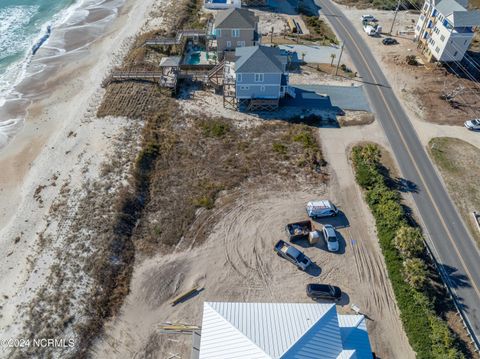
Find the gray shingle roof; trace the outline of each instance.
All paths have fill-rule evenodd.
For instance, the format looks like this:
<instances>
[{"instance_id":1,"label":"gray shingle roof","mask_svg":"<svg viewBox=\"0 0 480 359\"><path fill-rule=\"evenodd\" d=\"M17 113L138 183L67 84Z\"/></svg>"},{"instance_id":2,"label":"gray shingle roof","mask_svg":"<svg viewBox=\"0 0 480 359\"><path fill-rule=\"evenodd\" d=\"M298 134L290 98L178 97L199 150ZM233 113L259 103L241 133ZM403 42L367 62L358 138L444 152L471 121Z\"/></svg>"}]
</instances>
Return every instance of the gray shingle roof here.
<instances>
[{"instance_id":1,"label":"gray shingle roof","mask_svg":"<svg viewBox=\"0 0 480 359\"><path fill-rule=\"evenodd\" d=\"M469 11L456 1L454 0L443 0L435 7L440 13L449 18L452 23L454 27L463 27L476 26L480 25L480 11Z\"/></svg>"},{"instance_id":2,"label":"gray shingle roof","mask_svg":"<svg viewBox=\"0 0 480 359\"><path fill-rule=\"evenodd\" d=\"M247 9L240 9L234 8L218 12L214 24L215 28L228 29L254 29L258 20L254 13Z\"/></svg>"},{"instance_id":3,"label":"gray shingle roof","mask_svg":"<svg viewBox=\"0 0 480 359\"><path fill-rule=\"evenodd\" d=\"M287 57L280 49L272 47L262 46L251 46L247 47L243 47L237 48L235 52L236 60L235 64L236 72L245 73L283 73L287 61Z\"/></svg>"}]
</instances>

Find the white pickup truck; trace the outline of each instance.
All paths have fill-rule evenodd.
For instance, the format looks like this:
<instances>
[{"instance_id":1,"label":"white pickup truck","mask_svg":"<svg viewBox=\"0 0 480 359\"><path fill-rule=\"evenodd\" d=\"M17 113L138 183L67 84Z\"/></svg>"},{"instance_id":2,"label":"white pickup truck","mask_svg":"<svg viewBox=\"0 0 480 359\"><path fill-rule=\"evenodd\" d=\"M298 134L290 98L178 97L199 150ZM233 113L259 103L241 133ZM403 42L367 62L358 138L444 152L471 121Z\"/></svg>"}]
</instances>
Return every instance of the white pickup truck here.
<instances>
[{"instance_id":1,"label":"white pickup truck","mask_svg":"<svg viewBox=\"0 0 480 359\"><path fill-rule=\"evenodd\" d=\"M366 22L363 26L364 31L370 36L376 36L380 35L382 31L382 27L378 25Z\"/></svg>"}]
</instances>

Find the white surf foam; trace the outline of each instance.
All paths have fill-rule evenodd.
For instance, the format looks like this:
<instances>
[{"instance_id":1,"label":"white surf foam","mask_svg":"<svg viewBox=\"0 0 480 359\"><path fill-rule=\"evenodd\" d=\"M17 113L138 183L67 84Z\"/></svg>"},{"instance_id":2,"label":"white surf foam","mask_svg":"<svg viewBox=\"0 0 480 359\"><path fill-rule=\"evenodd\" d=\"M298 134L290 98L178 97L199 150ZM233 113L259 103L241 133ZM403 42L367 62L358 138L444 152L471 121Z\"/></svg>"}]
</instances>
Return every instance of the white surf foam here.
<instances>
[{"instance_id":1,"label":"white surf foam","mask_svg":"<svg viewBox=\"0 0 480 359\"><path fill-rule=\"evenodd\" d=\"M4 147L8 142L13 135L15 134L18 129L22 125L23 121L22 119L8 119L10 120L0 122L0 148Z\"/></svg>"},{"instance_id":2,"label":"white surf foam","mask_svg":"<svg viewBox=\"0 0 480 359\"><path fill-rule=\"evenodd\" d=\"M123 5L126 0L78 0L69 7L59 12L49 21L44 23L39 34L33 38L23 39L22 46L27 49L25 56L22 60L10 65L4 74L0 76L0 109L8 101L22 99L22 94L14 90L18 85L32 76L37 75L46 69L44 61L54 58L60 58L69 53L64 48L65 44L64 35L66 31L96 31L99 37L107 25L117 16L119 7ZM0 149L11 138L23 120L19 119L4 121L0 120ZM8 22L3 21L0 13L0 43L2 43L2 29L12 25L18 19L26 21L34 15L37 8L32 6L29 11L17 9L15 13L10 13ZM80 24L88 18L90 11L96 9L110 9L112 13L104 18L88 24ZM34 57L32 55L31 49L46 32L49 25L51 29L51 34ZM70 52L82 51L90 46L94 40L86 42Z\"/></svg>"}]
</instances>

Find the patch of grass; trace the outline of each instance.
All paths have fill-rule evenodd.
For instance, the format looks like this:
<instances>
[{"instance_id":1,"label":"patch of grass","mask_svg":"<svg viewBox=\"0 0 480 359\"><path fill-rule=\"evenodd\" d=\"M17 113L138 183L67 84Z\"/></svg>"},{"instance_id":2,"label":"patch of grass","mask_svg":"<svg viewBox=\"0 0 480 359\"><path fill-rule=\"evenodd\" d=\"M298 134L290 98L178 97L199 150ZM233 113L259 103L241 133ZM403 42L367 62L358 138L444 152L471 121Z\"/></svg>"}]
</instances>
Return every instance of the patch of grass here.
<instances>
[{"instance_id":1,"label":"patch of grass","mask_svg":"<svg viewBox=\"0 0 480 359\"><path fill-rule=\"evenodd\" d=\"M214 198L205 195L203 196L195 199L194 202L193 202L196 207L203 207L207 209L212 209L214 206Z\"/></svg>"},{"instance_id":2,"label":"patch of grass","mask_svg":"<svg viewBox=\"0 0 480 359\"><path fill-rule=\"evenodd\" d=\"M284 155L287 153L288 149L288 147L284 144L279 142L275 142L272 144L272 148L274 152L279 154Z\"/></svg>"},{"instance_id":3,"label":"patch of grass","mask_svg":"<svg viewBox=\"0 0 480 359\"><path fill-rule=\"evenodd\" d=\"M378 236L391 282L400 311L400 316L409 341L418 358L426 359L435 358L460 358L468 356L461 352L460 348L464 348L459 339L450 329L442 317L451 305L446 298L446 293L440 291L442 287L440 283L435 283L431 280L415 289L407 283L404 271L406 261L413 259L424 262L428 278L439 278L428 256L423 255L412 258L403 258L395 245L395 238L400 230L413 225L407 216L399 192L388 185L393 182L388 176L381 163L381 152L378 146L369 144L354 147L351 156L357 181L365 191L365 198L371 210L376 222Z\"/></svg>"},{"instance_id":4,"label":"patch of grass","mask_svg":"<svg viewBox=\"0 0 480 359\"><path fill-rule=\"evenodd\" d=\"M339 3L345 5L354 6L360 9L372 8L384 10L394 10L397 5L397 1L393 0L335 0ZM415 0L411 3L402 3L402 9L411 9L420 8L424 5L422 0Z\"/></svg>"},{"instance_id":5,"label":"patch of grass","mask_svg":"<svg viewBox=\"0 0 480 359\"><path fill-rule=\"evenodd\" d=\"M226 121L222 119L212 119L208 120L202 121L200 125L203 131L203 135L207 137L212 137L221 138L227 135L227 134L231 129L231 124Z\"/></svg>"},{"instance_id":6,"label":"patch of grass","mask_svg":"<svg viewBox=\"0 0 480 359\"><path fill-rule=\"evenodd\" d=\"M293 134L292 140L301 144L302 144L305 149L313 149L317 150L318 146L314 137L313 136L312 132L307 129L303 129Z\"/></svg>"},{"instance_id":7,"label":"patch of grass","mask_svg":"<svg viewBox=\"0 0 480 359\"><path fill-rule=\"evenodd\" d=\"M447 172L451 175L457 175L464 169L460 164L460 159L455 156L451 148L454 145L465 147L465 142L457 139L449 138L435 138L429 141L429 149L433 159L438 166L443 170ZM480 150L478 152L480 155Z\"/></svg>"},{"instance_id":8,"label":"patch of grass","mask_svg":"<svg viewBox=\"0 0 480 359\"><path fill-rule=\"evenodd\" d=\"M322 20L316 15L312 16L304 15L302 17L310 33L310 34L302 37L303 39L307 39L313 41L320 41L326 44L337 44L339 43L333 31L330 27L326 22Z\"/></svg>"},{"instance_id":9,"label":"patch of grass","mask_svg":"<svg viewBox=\"0 0 480 359\"><path fill-rule=\"evenodd\" d=\"M474 211L480 212L480 187L478 186L480 173L480 149L462 140L448 137L443 137L439 138L433 138L428 145L428 150L435 164L439 170L446 185L449 193L465 221L469 225L470 231L480 244L480 234L478 230L471 214Z\"/></svg>"}]
</instances>

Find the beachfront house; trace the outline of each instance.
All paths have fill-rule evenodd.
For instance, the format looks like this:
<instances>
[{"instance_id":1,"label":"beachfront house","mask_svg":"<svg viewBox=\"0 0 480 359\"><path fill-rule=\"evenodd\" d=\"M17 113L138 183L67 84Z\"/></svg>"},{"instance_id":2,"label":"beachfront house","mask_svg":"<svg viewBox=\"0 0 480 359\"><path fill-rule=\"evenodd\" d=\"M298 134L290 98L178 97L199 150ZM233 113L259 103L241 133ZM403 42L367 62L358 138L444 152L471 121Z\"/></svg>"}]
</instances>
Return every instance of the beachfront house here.
<instances>
[{"instance_id":1,"label":"beachfront house","mask_svg":"<svg viewBox=\"0 0 480 359\"><path fill-rule=\"evenodd\" d=\"M196 344L191 357L200 359L227 358L285 359L294 358L312 359L317 358L327 359L350 358L373 358L367 330L365 317L361 315L341 315L337 313L335 304L313 303L248 303L204 302L202 326L199 348Z\"/></svg>"},{"instance_id":2,"label":"beachfront house","mask_svg":"<svg viewBox=\"0 0 480 359\"><path fill-rule=\"evenodd\" d=\"M214 36L216 40L217 51L219 59L222 59L225 51L232 51L239 47L252 46L257 45L259 41L259 38L257 30L258 23L258 19L253 12L247 9L232 8L227 10L219 11L215 18L213 29Z\"/></svg>"},{"instance_id":3,"label":"beachfront house","mask_svg":"<svg viewBox=\"0 0 480 359\"><path fill-rule=\"evenodd\" d=\"M467 0L426 0L424 4L417 24L415 30L415 38L419 43L419 48L429 61L449 62L462 60L472 41L475 28L480 25L480 11L472 11L465 8L467 5Z\"/></svg>"},{"instance_id":4,"label":"beachfront house","mask_svg":"<svg viewBox=\"0 0 480 359\"><path fill-rule=\"evenodd\" d=\"M277 108L279 104L279 100L287 95L295 97L295 92L289 85L289 76L287 67L288 61L288 55L285 51L275 47L263 46L256 46L240 47L235 50L235 61L226 61L224 74L225 90L229 93L228 84L232 87L230 96L233 97L237 105L248 104L251 109L257 105L267 110Z\"/></svg>"},{"instance_id":5,"label":"beachfront house","mask_svg":"<svg viewBox=\"0 0 480 359\"><path fill-rule=\"evenodd\" d=\"M214 10L218 10L234 8L241 8L241 0L205 0L204 5L205 8Z\"/></svg>"}]
</instances>

